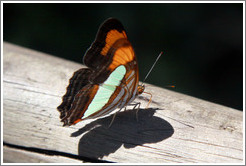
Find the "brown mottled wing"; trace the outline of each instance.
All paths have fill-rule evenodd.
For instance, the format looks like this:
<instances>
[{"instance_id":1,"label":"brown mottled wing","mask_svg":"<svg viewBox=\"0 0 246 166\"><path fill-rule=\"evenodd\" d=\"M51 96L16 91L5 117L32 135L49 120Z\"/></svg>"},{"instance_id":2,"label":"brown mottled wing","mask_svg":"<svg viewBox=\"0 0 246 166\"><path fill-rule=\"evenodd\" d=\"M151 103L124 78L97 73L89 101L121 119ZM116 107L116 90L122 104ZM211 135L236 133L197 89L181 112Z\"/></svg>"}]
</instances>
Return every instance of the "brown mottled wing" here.
<instances>
[{"instance_id":1,"label":"brown mottled wing","mask_svg":"<svg viewBox=\"0 0 246 166\"><path fill-rule=\"evenodd\" d=\"M72 77L70 78L68 87L66 92L62 99L63 99L63 101L57 108L60 112L60 118L63 119L66 115L69 110L70 110L71 106L72 103L74 99L76 94L84 87L89 84L88 78L93 72L91 69L87 68L82 68L84 69L80 69L74 73Z\"/></svg>"}]
</instances>

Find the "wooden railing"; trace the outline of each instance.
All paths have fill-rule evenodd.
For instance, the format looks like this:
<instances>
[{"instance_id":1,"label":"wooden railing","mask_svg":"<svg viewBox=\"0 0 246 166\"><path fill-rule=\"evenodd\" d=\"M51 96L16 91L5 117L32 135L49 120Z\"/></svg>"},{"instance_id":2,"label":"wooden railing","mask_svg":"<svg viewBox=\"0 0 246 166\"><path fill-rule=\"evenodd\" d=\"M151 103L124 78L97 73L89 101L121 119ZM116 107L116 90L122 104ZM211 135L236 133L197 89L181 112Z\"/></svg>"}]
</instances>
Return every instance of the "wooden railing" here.
<instances>
[{"instance_id":1,"label":"wooden railing","mask_svg":"<svg viewBox=\"0 0 246 166\"><path fill-rule=\"evenodd\" d=\"M65 92L68 81L74 71L84 66L73 62L35 51L4 42L3 47L3 145L3 162L57 162L61 163L68 162L108 162L133 163L243 163L243 112L182 94L147 84L145 90L153 94L153 100L148 109L145 109L147 102L144 95L135 100L141 102L141 108L138 113L138 122L136 119L136 110L132 110L132 106L128 106L126 111L118 113L111 127L108 127L113 115L99 119L86 120L81 122L74 126L68 127L62 127L59 117L59 113L56 108L61 102L61 97Z\"/></svg>"}]
</instances>

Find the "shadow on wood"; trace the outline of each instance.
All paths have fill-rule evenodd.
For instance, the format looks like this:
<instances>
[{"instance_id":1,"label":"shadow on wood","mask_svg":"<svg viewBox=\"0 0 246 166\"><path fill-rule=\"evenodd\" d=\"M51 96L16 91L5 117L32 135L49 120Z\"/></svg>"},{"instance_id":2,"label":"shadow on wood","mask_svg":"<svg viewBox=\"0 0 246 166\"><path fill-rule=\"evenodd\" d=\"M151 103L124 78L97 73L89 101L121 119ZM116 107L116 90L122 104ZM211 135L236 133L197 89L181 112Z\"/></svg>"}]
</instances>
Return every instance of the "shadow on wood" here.
<instances>
[{"instance_id":1,"label":"shadow on wood","mask_svg":"<svg viewBox=\"0 0 246 166\"><path fill-rule=\"evenodd\" d=\"M128 110L123 112L117 113L117 115L114 122L110 128L108 128L109 123L112 119L113 115L103 118L97 120L92 122L84 127L75 132L70 136L77 137L86 132L88 132L80 138L78 149L79 155L84 156L84 152L90 149L95 152L88 157L98 159L108 155L118 150L122 145L126 148L132 148L143 145L149 143L156 143L172 136L174 130L170 123L158 117L153 116L157 109L151 108L147 109L140 109L138 115L138 122L136 119L136 114L135 110Z\"/></svg>"}]
</instances>

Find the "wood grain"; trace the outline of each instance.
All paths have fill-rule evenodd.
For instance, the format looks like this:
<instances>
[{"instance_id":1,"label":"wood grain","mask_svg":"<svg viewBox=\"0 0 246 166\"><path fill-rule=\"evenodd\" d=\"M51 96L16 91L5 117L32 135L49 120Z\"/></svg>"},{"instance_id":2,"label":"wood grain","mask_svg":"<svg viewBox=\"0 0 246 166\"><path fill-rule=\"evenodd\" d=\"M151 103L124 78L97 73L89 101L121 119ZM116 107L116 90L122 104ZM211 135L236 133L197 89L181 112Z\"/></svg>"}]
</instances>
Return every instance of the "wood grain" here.
<instances>
[{"instance_id":1,"label":"wood grain","mask_svg":"<svg viewBox=\"0 0 246 166\"><path fill-rule=\"evenodd\" d=\"M74 126L68 127L62 127L59 117L59 113L56 108L61 102L61 98L65 92L68 81L74 71L85 66L73 62L4 42L3 45L3 141L6 143L26 147L32 147L62 152L87 157L98 160L105 160L110 162L131 163L243 163L243 113L237 110L189 96L147 84L145 90L153 94L153 101L148 109L145 109L148 96L144 94L135 100L142 103L138 115L138 122L136 119L136 111L132 110L132 106L128 106L126 111L123 111L117 114L112 126L108 128L112 115L103 118L83 121ZM29 155L25 158L26 152L23 153L21 160L16 157L10 157L16 153L20 154L22 151L5 149L3 158L5 162L67 162L63 159L50 160L43 157L37 157L37 160L30 160Z\"/></svg>"},{"instance_id":2,"label":"wood grain","mask_svg":"<svg viewBox=\"0 0 246 166\"><path fill-rule=\"evenodd\" d=\"M81 160L72 159L70 158L61 156L53 155L39 154L41 153L32 152L20 149L4 146L3 149L3 155L4 157L3 162L6 163L11 163L15 162L20 163L57 163L55 162L64 163L81 163Z\"/></svg>"}]
</instances>

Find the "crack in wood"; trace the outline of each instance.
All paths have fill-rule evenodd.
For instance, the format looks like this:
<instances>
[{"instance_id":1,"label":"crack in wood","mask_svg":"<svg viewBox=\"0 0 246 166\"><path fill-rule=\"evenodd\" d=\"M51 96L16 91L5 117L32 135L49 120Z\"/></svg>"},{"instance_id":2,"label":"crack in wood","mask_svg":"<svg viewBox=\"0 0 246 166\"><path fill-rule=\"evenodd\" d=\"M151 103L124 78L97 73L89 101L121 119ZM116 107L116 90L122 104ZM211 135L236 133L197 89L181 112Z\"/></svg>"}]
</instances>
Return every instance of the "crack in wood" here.
<instances>
[{"instance_id":1,"label":"crack in wood","mask_svg":"<svg viewBox=\"0 0 246 166\"><path fill-rule=\"evenodd\" d=\"M8 80L3 80L4 83L14 84L15 85L28 86L28 85L23 84L15 82L7 81Z\"/></svg>"},{"instance_id":2,"label":"crack in wood","mask_svg":"<svg viewBox=\"0 0 246 166\"><path fill-rule=\"evenodd\" d=\"M215 153L207 153L207 154L211 154L211 155L220 156L220 157L231 158L232 159L240 160L243 161L243 159L240 158L232 157L227 155L220 155L220 154L215 154ZM205 152L206 153L206 152Z\"/></svg>"},{"instance_id":3,"label":"crack in wood","mask_svg":"<svg viewBox=\"0 0 246 166\"><path fill-rule=\"evenodd\" d=\"M42 94L50 96L59 97L60 99L61 96L48 93L46 93L42 92L29 89L23 88L15 87L13 88L18 89L31 92L36 93ZM24 86L30 88L30 86L23 84L15 82L14 82L3 80L3 82L11 84Z\"/></svg>"},{"instance_id":4,"label":"crack in wood","mask_svg":"<svg viewBox=\"0 0 246 166\"><path fill-rule=\"evenodd\" d=\"M60 156L69 158L74 159L81 160L83 162L100 163L113 163L113 162L102 160L92 159L87 157L81 156L76 155L74 154L63 152L52 150L43 149L30 147L21 146L7 143L5 142L3 142L3 146L11 147L12 148L19 149L31 152L33 152L46 155L55 156Z\"/></svg>"},{"instance_id":5,"label":"crack in wood","mask_svg":"<svg viewBox=\"0 0 246 166\"><path fill-rule=\"evenodd\" d=\"M26 102L21 101L19 100L15 100L7 98L2 99L5 100L7 100L13 102L20 103L30 106L30 105L41 108L46 108L47 110L47 108L52 109L57 109L55 108L44 106L42 106L38 104L34 104ZM41 110L43 111L45 109Z\"/></svg>"},{"instance_id":6,"label":"crack in wood","mask_svg":"<svg viewBox=\"0 0 246 166\"><path fill-rule=\"evenodd\" d=\"M241 151L243 150L231 147L224 146L210 143L199 141L192 140L188 139L177 138L173 137L174 139L178 139L181 140L194 142L208 145L220 147L225 148L232 149L240 151Z\"/></svg>"},{"instance_id":7,"label":"crack in wood","mask_svg":"<svg viewBox=\"0 0 246 166\"><path fill-rule=\"evenodd\" d=\"M20 88L19 89L18 87L14 89L18 89L31 92L35 93L42 94L50 96L59 97L59 98L62 96L56 95L55 95L47 93L36 91L28 89Z\"/></svg>"}]
</instances>

